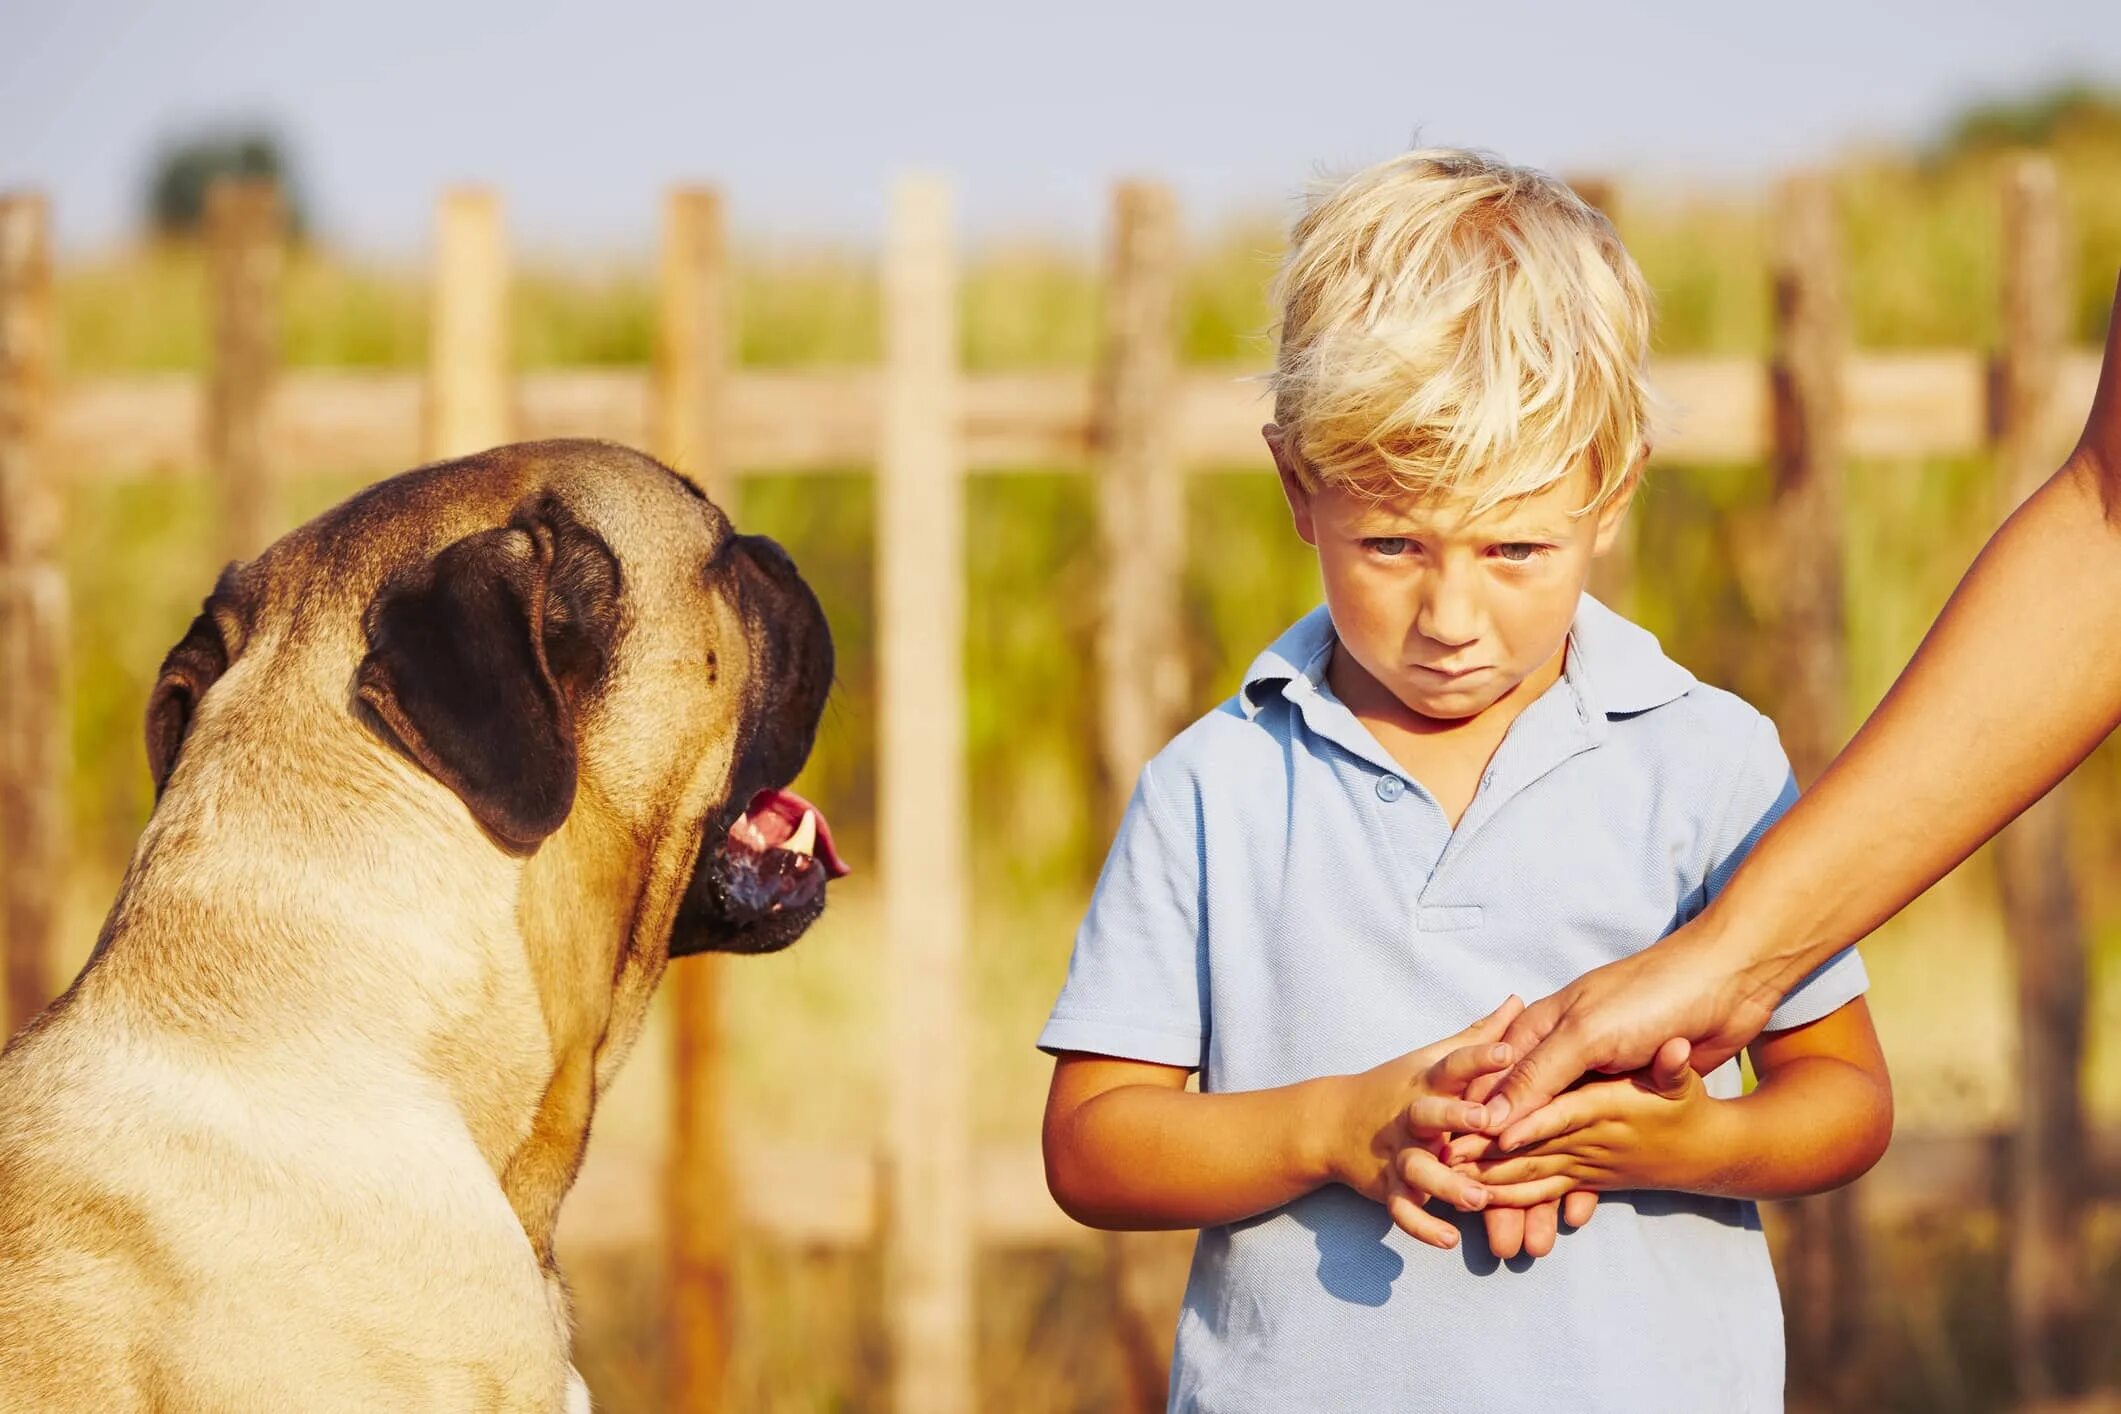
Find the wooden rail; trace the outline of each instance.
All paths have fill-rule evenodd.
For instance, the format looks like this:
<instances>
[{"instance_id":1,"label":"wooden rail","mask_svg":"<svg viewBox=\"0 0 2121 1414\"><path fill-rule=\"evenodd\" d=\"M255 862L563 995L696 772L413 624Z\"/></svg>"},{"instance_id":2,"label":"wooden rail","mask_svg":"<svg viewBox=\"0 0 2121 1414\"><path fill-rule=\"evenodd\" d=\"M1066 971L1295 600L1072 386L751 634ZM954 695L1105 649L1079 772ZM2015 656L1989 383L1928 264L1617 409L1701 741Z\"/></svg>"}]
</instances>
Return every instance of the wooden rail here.
<instances>
[{"instance_id":1,"label":"wooden rail","mask_svg":"<svg viewBox=\"0 0 2121 1414\"><path fill-rule=\"evenodd\" d=\"M864 470L874 465L881 439L883 377L877 370L737 370L728 377L723 456L736 475ZM1992 405L1992 360L1975 352L1946 350L1852 353L1845 366L1846 448L1854 458L1905 458L1974 454L1990 449L2001 409ZM283 373L264 430L266 459L283 477L377 473L422 461L420 371L294 370ZM172 373L79 378L61 384L52 407L49 458L55 475L70 480L149 474L193 474L205 469L202 392L194 375ZM965 374L959 381L958 429L967 466L980 471L1085 466L1092 458L1094 375L1088 369ZM1655 447L1658 462L1762 461L1772 444L1769 363L1755 358L1670 358L1653 364L1651 377L1675 412ZM648 446L652 377L638 368L530 370L517 379L518 436L600 436ZM1270 414L1256 368L1194 369L1176 372L1168 431L1175 457L1188 467L1259 472L1265 465L1258 429ZM2072 348L2056 362L2055 401L2061 412L2039 440L2066 450L2097 381L2098 354Z\"/></svg>"}]
</instances>

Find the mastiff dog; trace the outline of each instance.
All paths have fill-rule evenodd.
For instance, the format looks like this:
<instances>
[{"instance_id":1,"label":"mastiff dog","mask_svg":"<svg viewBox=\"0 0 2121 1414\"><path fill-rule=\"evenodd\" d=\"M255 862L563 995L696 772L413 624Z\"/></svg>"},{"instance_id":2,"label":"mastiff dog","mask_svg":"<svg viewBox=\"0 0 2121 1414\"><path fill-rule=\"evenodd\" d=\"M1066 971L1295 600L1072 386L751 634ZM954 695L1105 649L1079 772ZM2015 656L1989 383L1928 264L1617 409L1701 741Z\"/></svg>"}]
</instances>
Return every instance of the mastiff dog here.
<instances>
[{"instance_id":1,"label":"mastiff dog","mask_svg":"<svg viewBox=\"0 0 2121 1414\"><path fill-rule=\"evenodd\" d=\"M827 879L844 872L823 818L786 787L806 758L832 678L831 638L815 598L777 544L735 531L723 511L658 462L612 444L554 440L417 469L373 486L224 573L163 665L147 706L147 755L158 797L90 958L71 986L0 1054L0 1408L9 1411L559 1411L589 1407L570 1360L570 1306L552 1251L556 1216L580 1163L595 1107L639 1031L666 959L705 950L762 953L789 945L822 911Z\"/></svg>"}]
</instances>

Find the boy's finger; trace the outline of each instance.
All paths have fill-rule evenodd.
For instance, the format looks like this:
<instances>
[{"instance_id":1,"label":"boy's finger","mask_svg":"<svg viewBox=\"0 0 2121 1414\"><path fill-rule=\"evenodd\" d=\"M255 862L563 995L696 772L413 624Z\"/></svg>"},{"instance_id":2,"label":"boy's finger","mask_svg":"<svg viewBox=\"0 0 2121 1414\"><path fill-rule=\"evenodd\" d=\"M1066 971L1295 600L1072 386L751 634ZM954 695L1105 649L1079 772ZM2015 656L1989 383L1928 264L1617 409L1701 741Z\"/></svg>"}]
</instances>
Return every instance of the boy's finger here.
<instances>
[{"instance_id":1,"label":"boy's finger","mask_svg":"<svg viewBox=\"0 0 2121 1414\"><path fill-rule=\"evenodd\" d=\"M1521 998L1512 993L1498 1008L1449 1039L1448 1044L1457 1047L1481 1043L1500 1041L1511 1025L1525 1009L1525 1004Z\"/></svg>"},{"instance_id":2,"label":"boy's finger","mask_svg":"<svg viewBox=\"0 0 2121 1414\"><path fill-rule=\"evenodd\" d=\"M1524 1211L1534 1205L1563 1197L1578 1190L1578 1181L1566 1174L1522 1183L1489 1185L1489 1206L1484 1211L1483 1217L1490 1220L1503 1213L1513 1213L1519 1221L1520 1242ZM1492 1244L1493 1229L1491 1225L1490 1231Z\"/></svg>"},{"instance_id":3,"label":"boy's finger","mask_svg":"<svg viewBox=\"0 0 2121 1414\"><path fill-rule=\"evenodd\" d=\"M1560 1202L1558 1198L1540 1203L1526 1210L1525 1220L1524 1253L1532 1258L1544 1258L1552 1252L1558 1234Z\"/></svg>"},{"instance_id":4,"label":"boy's finger","mask_svg":"<svg viewBox=\"0 0 2121 1414\"><path fill-rule=\"evenodd\" d=\"M1507 1068L1513 1053L1507 1045L1491 1042L1463 1046L1448 1052L1430 1066L1424 1077L1425 1083L1430 1089L1455 1095L1463 1094L1468 1084L1477 1078Z\"/></svg>"},{"instance_id":5,"label":"boy's finger","mask_svg":"<svg viewBox=\"0 0 2121 1414\"><path fill-rule=\"evenodd\" d=\"M1522 1248L1524 1231L1524 1214L1520 1206L1499 1208L1494 1205L1496 1195L1491 1195L1490 1206L1482 1213L1490 1250L1498 1259L1507 1260L1518 1255Z\"/></svg>"},{"instance_id":6,"label":"boy's finger","mask_svg":"<svg viewBox=\"0 0 2121 1414\"><path fill-rule=\"evenodd\" d=\"M1407 1124L1417 1134L1479 1129L1484 1122L1484 1111L1480 1105L1445 1096L1424 1096L1412 1102L1407 1110Z\"/></svg>"},{"instance_id":7,"label":"boy's finger","mask_svg":"<svg viewBox=\"0 0 2121 1414\"><path fill-rule=\"evenodd\" d=\"M1398 1194L1387 1202L1388 1212L1396 1226L1417 1240L1442 1250L1451 1250L1457 1246L1460 1234L1454 1225L1426 1211L1421 1205L1405 1194Z\"/></svg>"},{"instance_id":8,"label":"boy's finger","mask_svg":"<svg viewBox=\"0 0 2121 1414\"><path fill-rule=\"evenodd\" d=\"M1487 1190L1481 1182L1447 1167L1433 1155L1421 1149L1405 1149L1397 1156L1396 1169L1398 1177L1413 1193L1441 1199L1464 1211L1478 1211L1487 1205Z\"/></svg>"},{"instance_id":9,"label":"boy's finger","mask_svg":"<svg viewBox=\"0 0 2121 1414\"><path fill-rule=\"evenodd\" d=\"M1571 1160L1567 1155L1515 1155L1478 1166L1476 1170L1477 1181L1491 1189L1543 1180L1570 1172Z\"/></svg>"},{"instance_id":10,"label":"boy's finger","mask_svg":"<svg viewBox=\"0 0 2121 1414\"><path fill-rule=\"evenodd\" d=\"M1508 1126L1497 1139L1496 1146L1499 1151L1510 1152L1563 1135L1581 1127L1594 1116L1582 1097L1582 1092L1576 1092L1559 1098L1537 1111Z\"/></svg>"},{"instance_id":11,"label":"boy's finger","mask_svg":"<svg viewBox=\"0 0 2121 1414\"><path fill-rule=\"evenodd\" d=\"M1464 1133L1455 1135L1450 1141L1442 1157L1447 1164L1455 1165L1479 1159L1488 1153L1494 1143L1491 1137L1479 1133Z\"/></svg>"},{"instance_id":12,"label":"boy's finger","mask_svg":"<svg viewBox=\"0 0 2121 1414\"><path fill-rule=\"evenodd\" d=\"M1572 1229L1584 1227L1595 1214L1600 1196L1594 1191L1578 1189L1564 1196L1562 1204L1562 1222Z\"/></svg>"}]
</instances>

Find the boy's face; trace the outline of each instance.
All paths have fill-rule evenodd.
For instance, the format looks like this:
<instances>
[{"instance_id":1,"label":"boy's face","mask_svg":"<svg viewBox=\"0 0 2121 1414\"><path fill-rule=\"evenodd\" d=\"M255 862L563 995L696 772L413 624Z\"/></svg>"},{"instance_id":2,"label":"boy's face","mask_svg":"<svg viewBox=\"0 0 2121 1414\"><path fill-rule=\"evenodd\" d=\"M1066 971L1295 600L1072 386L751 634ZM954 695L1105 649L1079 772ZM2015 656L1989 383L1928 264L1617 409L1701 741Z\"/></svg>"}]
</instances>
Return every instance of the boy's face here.
<instances>
[{"instance_id":1,"label":"boy's face","mask_svg":"<svg viewBox=\"0 0 2121 1414\"><path fill-rule=\"evenodd\" d=\"M1628 494L1615 495L1594 515L1572 515L1596 493L1591 470L1581 467L1538 493L1502 504L1474 519L1466 515L1470 502L1400 497L1379 501L1335 486L1306 492L1283 453L1278 427L1266 428L1300 537L1317 549L1329 608L1341 645L1360 669L1413 713L1438 721L1470 720L1495 705L1561 654L1594 558L1610 549L1626 511Z\"/></svg>"}]
</instances>

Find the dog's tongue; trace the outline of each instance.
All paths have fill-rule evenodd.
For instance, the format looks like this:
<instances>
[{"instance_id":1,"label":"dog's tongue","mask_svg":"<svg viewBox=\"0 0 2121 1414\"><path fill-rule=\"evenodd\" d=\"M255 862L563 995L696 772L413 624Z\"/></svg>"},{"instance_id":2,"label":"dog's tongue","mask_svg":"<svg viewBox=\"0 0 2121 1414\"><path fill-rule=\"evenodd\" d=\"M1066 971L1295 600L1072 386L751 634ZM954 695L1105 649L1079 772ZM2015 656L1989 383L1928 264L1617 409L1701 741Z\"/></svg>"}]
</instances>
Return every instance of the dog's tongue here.
<instances>
[{"instance_id":1,"label":"dog's tongue","mask_svg":"<svg viewBox=\"0 0 2121 1414\"><path fill-rule=\"evenodd\" d=\"M800 856L813 857L824 865L829 877L842 877L851 872L834 848L830 827L821 811L793 791L771 788L757 791L728 833L731 841L761 853L779 849Z\"/></svg>"}]
</instances>

